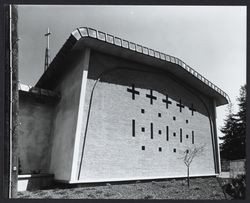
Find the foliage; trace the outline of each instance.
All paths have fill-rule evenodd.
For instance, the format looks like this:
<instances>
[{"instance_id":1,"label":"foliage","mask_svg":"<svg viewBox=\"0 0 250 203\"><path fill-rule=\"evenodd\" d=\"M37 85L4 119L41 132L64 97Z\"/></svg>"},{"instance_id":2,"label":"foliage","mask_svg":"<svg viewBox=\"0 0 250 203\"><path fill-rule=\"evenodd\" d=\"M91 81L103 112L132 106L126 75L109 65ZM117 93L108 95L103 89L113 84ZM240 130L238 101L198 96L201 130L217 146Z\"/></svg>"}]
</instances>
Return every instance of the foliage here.
<instances>
[{"instance_id":1,"label":"foliage","mask_svg":"<svg viewBox=\"0 0 250 203\"><path fill-rule=\"evenodd\" d=\"M220 146L221 153L221 157L228 160L232 160L241 159L245 158L245 150L246 128L246 85L245 85L241 87L240 91L240 95L237 99L239 103L239 110L237 114L232 113L232 107L230 104L228 107L229 112L225 121L224 127L221 128L221 132L225 135L224 136L219 138L224 141L223 142Z\"/></svg>"},{"instance_id":2,"label":"foliage","mask_svg":"<svg viewBox=\"0 0 250 203\"><path fill-rule=\"evenodd\" d=\"M203 145L199 147L189 148L185 151L185 157L184 155L183 160L186 166L190 166L190 165L192 162L194 158L195 157L201 154L204 150L205 145Z\"/></svg>"},{"instance_id":3,"label":"foliage","mask_svg":"<svg viewBox=\"0 0 250 203\"><path fill-rule=\"evenodd\" d=\"M231 183L228 183L228 184L223 187L225 187L225 191L231 196L235 199L245 199L246 188L246 184L245 175L241 175L234 179L232 179Z\"/></svg>"}]
</instances>

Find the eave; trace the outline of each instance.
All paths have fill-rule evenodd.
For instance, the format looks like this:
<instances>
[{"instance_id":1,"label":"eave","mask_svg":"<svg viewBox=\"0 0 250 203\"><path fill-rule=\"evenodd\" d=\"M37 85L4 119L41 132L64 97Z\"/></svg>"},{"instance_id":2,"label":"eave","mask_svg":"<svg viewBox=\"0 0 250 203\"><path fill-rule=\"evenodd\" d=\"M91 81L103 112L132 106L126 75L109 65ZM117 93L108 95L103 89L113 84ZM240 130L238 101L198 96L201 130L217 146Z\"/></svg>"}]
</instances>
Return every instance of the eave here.
<instances>
[{"instance_id":1,"label":"eave","mask_svg":"<svg viewBox=\"0 0 250 203\"><path fill-rule=\"evenodd\" d=\"M229 99L228 95L218 87L200 74L185 63L181 60L176 57L168 55L132 42L114 36L94 29L85 27L81 27L72 32L70 36L58 53L48 68L38 81L36 87L44 88L49 89L49 81L53 81L58 74L62 74L63 70L60 68L65 58L71 51L81 49L88 47L95 50L137 62L143 63L154 67L158 67L163 69L169 72L181 80L189 84L194 88L200 91L207 96L214 99L217 106L223 105L228 103Z\"/></svg>"}]
</instances>

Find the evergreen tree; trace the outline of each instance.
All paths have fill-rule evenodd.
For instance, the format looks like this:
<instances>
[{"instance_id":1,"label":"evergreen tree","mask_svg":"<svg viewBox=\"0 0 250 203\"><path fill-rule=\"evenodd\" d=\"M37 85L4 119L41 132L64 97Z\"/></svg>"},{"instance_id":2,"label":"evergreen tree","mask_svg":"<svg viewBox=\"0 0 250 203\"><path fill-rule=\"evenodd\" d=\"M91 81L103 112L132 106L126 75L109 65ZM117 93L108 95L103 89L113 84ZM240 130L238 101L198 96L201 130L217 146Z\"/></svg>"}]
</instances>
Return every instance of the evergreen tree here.
<instances>
[{"instance_id":1,"label":"evergreen tree","mask_svg":"<svg viewBox=\"0 0 250 203\"><path fill-rule=\"evenodd\" d=\"M221 157L228 160L242 159L245 158L245 154L246 126L246 85L245 85L241 87L240 91L240 95L238 99L237 100L239 103L239 112L235 114L232 113L232 106L229 105L229 112L226 119L225 120L225 124L221 131L224 135L224 136L220 138L223 142L220 146L221 153Z\"/></svg>"}]
</instances>

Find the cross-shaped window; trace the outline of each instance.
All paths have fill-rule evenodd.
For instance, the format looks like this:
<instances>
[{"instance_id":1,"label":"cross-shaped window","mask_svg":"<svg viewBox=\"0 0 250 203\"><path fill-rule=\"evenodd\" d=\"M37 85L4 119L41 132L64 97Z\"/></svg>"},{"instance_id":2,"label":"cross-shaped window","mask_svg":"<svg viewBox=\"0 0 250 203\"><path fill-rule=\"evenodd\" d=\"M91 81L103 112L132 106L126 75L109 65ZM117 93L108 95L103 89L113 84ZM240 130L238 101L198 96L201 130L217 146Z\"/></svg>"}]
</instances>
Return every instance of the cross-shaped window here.
<instances>
[{"instance_id":1,"label":"cross-shaped window","mask_svg":"<svg viewBox=\"0 0 250 203\"><path fill-rule=\"evenodd\" d=\"M193 103L192 103L190 108L188 109L192 111L192 116L193 116L195 111L197 110L195 109L194 108Z\"/></svg>"},{"instance_id":2,"label":"cross-shaped window","mask_svg":"<svg viewBox=\"0 0 250 203\"><path fill-rule=\"evenodd\" d=\"M166 107L168 110L168 104L172 104L173 103L169 100L168 99L168 94L166 94L166 99L162 99L163 102L166 103Z\"/></svg>"},{"instance_id":3,"label":"cross-shaped window","mask_svg":"<svg viewBox=\"0 0 250 203\"><path fill-rule=\"evenodd\" d=\"M150 94L146 94L146 97L150 98L150 104L153 104L153 100L154 100L158 99L154 96L153 95L153 90L150 90Z\"/></svg>"},{"instance_id":4,"label":"cross-shaped window","mask_svg":"<svg viewBox=\"0 0 250 203\"><path fill-rule=\"evenodd\" d=\"M185 108L184 105L183 106L180 98L179 103L180 104L175 104L180 108L180 112L182 112L182 108Z\"/></svg>"},{"instance_id":5,"label":"cross-shaped window","mask_svg":"<svg viewBox=\"0 0 250 203\"><path fill-rule=\"evenodd\" d=\"M139 91L136 91L135 88L134 84L132 84L132 88L131 89L127 88L127 91L131 93L132 93L132 98L134 101L135 97L135 94L139 95L140 94Z\"/></svg>"}]
</instances>

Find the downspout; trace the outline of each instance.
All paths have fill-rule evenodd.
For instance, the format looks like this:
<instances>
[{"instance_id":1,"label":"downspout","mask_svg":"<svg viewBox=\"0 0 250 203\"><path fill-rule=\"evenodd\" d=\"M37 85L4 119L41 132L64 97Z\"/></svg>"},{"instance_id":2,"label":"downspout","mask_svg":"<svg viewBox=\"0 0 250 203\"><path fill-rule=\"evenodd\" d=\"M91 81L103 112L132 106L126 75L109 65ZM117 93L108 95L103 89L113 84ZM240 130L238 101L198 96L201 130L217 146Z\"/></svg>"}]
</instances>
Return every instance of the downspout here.
<instances>
[{"instance_id":1,"label":"downspout","mask_svg":"<svg viewBox=\"0 0 250 203\"><path fill-rule=\"evenodd\" d=\"M10 119L9 144L9 159L10 163L9 170L9 198L13 197L12 196L12 134L13 130L12 119L12 102L13 98L12 91L12 71L13 73L12 66L12 7L13 6L9 5L9 51L9 59L10 77Z\"/></svg>"}]
</instances>

